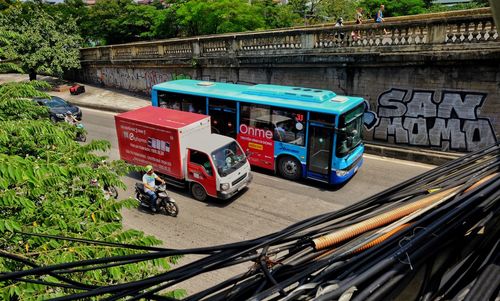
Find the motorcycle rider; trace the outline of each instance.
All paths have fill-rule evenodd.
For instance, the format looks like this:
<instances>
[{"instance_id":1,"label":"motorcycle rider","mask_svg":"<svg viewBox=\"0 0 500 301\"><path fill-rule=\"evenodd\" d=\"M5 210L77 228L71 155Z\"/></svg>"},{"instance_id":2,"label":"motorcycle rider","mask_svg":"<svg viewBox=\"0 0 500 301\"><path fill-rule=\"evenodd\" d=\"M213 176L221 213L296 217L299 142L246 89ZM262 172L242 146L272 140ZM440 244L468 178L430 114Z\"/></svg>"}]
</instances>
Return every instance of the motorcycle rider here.
<instances>
[{"instance_id":1,"label":"motorcycle rider","mask_svg":"<svg viewBox=\"0 0 500 301\"><path fill-rule=\"evenodd\" d=\"M153 212L157 212L157 196L155 190L156 192L156 183L155 181L157 180L163 184L166 182L159 177L154 173L154 171L153 166L147 164L146 168L146 172L143 177L144 191L149 197L150 198L151 208Z\"/></svg>"},{"instance_id":2,"label":"motorcycle rider","mask_svg":"<svg viewBox=\"0 0 500 301\"><path fill-rule=\"evenodd\" d=\"M78 123L78 121L74 116L71 111L67 111L65 115L64 121L69 124L73 125L77 125Z\"/></svg>"}]
</instances>

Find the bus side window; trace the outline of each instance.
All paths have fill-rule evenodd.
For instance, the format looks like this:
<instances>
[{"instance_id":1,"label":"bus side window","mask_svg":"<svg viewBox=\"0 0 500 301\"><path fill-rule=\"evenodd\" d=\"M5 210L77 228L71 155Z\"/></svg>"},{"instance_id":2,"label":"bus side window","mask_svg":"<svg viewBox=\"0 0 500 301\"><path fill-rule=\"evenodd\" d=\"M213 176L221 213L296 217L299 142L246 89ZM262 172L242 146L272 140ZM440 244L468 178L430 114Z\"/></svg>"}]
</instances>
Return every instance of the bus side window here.
<instances>
[{"instance_id":1,"label":"bus side window","mask_svg":"<svg viewBox=\"0 0 500 301\"><path fill-rule=\"evenodd\" d=\"M291 109L277 108L273 108L272 113L272 117L271 121L274 128L274 139L278 141L301 146L305 146L305 125L304 127L305 112Z\"/></svg>"},{"instance_id":2,"label":"bus side window","mask_svg":"<svg viewBox=\"0 0 500 301\"><path fill-rule=\"evenodd\" d=\"M179 110L196 113L202 114L206 114L206 98L204 97L175 93L160 91L158 91L158 106L164 108Z\"/></svg>"},{"instance_id":3,"label":"bus side window","mask_svg":"<svg viewBox=\"0 0 500 301\"><path fill-rule=\"evenodd\" d=\"M251 105L244 104L240 104L240 123L254 128L261 129L268 131L273 131L273 126L271 122L271 110L269 106L250 104Z\"/></svg>"}]
</instances>

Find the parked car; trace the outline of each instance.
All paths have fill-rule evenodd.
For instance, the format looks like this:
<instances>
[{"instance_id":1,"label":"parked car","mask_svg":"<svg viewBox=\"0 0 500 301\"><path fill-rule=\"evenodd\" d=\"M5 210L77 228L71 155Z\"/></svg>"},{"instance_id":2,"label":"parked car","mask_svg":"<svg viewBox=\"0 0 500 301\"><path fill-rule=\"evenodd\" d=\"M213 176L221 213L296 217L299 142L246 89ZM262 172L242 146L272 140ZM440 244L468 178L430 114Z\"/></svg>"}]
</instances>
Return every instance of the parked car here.
<instances>
[{"instance_id":1,"label":"parked car","mask_svg":"<svg viewBox=\"0 0 500 301\"><path fill-rule=\"evenodd\" d=\"M70 89L70 94L73 95L78 95L85 92L85 86L76 84L77 85L73 85Z\"/></svg>"},{"instance_id":2,"label":"parked car","mask_svg":"<svg viewBox=\"0 0 500 301\"><path fill-rule=\"evenodd\" d=\"M79 107L73 105L61 98L53 95L50 99L46 98L37 98L33 99L40 105L48 106L50 113L50 119L55 122L63 121L65 117L66 112L70 111L75 116L77 120L81 120L82 116L82 112Z\"/></svg>"}]
</instances>

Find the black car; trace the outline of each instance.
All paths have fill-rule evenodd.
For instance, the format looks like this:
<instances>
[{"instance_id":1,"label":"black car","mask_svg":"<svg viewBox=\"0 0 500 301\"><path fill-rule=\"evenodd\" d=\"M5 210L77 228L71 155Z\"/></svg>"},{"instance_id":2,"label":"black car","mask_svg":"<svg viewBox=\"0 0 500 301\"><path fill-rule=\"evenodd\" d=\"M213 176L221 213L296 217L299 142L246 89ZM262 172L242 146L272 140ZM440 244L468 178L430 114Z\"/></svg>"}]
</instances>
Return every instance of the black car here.
<instances>
[{"instance_id":1,"label":"black car","mask_svg":"<svg viewBox=\"0 0 500 301\"><path fill-rule=\"evenodd\" d=\"M50 115L50 119L55 122L62 121L64 120L66 112L70 111L76 118L76 119L81 120L82 116L82 112L78 107L71 104L67 102L63 99L59 97L52 95L50 99L44 98L37 98L33 99L40 105L43 105L49 108Z\"/></svg>"}]
</instances>

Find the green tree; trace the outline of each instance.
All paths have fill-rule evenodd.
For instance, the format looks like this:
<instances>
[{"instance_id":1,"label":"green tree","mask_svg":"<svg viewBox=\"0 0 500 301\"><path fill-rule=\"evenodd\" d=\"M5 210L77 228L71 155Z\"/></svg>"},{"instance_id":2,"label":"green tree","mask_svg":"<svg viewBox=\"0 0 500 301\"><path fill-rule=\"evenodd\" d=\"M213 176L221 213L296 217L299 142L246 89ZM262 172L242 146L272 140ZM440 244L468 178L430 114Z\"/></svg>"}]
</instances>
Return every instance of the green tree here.
<instances>
[{"instance_id":1,"label":"green tree","mask_svg":"<svg viewBox=\"0 0 500 301\"><path fill-rule=\"evenodd\" d=\"M106 158L95 153L109 150L110 144L106 141L93 141L85 145L74 142L76 128L64 123L56 124L49 121L47 108L36 105L30 98L36 96L47 96L41 89L51 88L45 83L34 81L27 83L11 83L0 85L0 271L5 272L21 270L27 268L26 264L12 259L18 257L31 264L42 266L59 263L120 255L135 254L143 251L31 236L22 233L44 234L147 246L158 245L161 241L135 230L124 230L121 221L121 208L132 206L136 201L107 199L99 188L89 185L91 179L96 179L102 185L124 186L119 177L130 171L131 167L120 161L102 164ZM41 281L63 284L69 284L61 275L73 282L91 285L101 285L141 279L169 269L178 257L159 260L140 262L119 267L111 267L68 274L42 277ZM23 281L0 282L0 300L36 300L47 299L80 291L74 288L55 288Z\"/></svg>"},{"instance_id":2,"label":"green tree","mask_svg":"<svg viewBox=\"0 0 500 301\"><path fill-rule=\"evenodd\" d=\"M155 37L155 29L161 20L161 14L162 10L158 10L155 6L138 5L131 0L98 0L94 6L89 9L88 23L92 25L92 29L89 30L90 39L103 40L108 44L124 43L134 41L142 40Z\"/></svg>"},{"instance_id":3,"label":"green tree","mask_svg":"<svg viewBox=\"0 0 500 301\"><path fill-rule=\"evenodd\" d=\"M249 4L247 0L191 0L181 5L177 11L177 19L182 33L188 36L234 32L240 32L265 28L265 23L263 15L261 13L261 7Z\"/></svg>"},{"instance_id":4,"label":"green tree","mask_svg":"<svg viewBox=\"0 0 500 301\"><path fill-rule=\"evenodd\" d=\"M369 13L371 17L375 17L376 14L381 4L385 5L384 17L391 17L407 15L412 15L424 13L426 5L423 0L389 0L385 1L375 0L360 0L360 6L364 8L365 11Z\"/></svg>"},{"instance_id":5,"label":"green tree","mask_svg":"<svg viewBox=\"0 0 500 301\"><path fill-rule=\"evenodd\" d=\"M474 9L483 7L487 6L487 4L483 4L476 2L469 2L471 3L467 3L448 6L446 5L435 4L429 7L426 11L427 13L431 13L448 11L459 10Z\"/></svg>"},{"instance_id":6,"label":"green tree","mask_svg":"<svg viewBox=\"0 0 500 301\"><path fill-rule=\"evenodd\" d=\"M355 17L355 11L358 4L358 0L325 0L320 3L318 10L321 17L334 23L337 19L342 17L345 20L353 20Z\"/></svg>"},{"instance_id":7,"label":"green tree","mask_svg":"<svg viewBox=\"0 0 500 301\"><path fill-rule=\"evenodd\" d=\"M91 33L95 25L90 22L89 17L89 12L90 8L81 0L66 0L62 3L60 3L53 5L48 5L44 6L45 10L52 15L59 15L61 20L74 19L76 23L79 35L84 39L84 44L85 42L88 46L91 42Z\"/></svg>"},{"instance_id":8,"label":"green tree","mask_svg":"<svg viewBox=\"0 0 500 301\"><path fill-rule=\"evenodd\" d=\"M72 68L79 68L79 49L81 39L77 32L76 23L71 19L62 20L57 16L51 16L38 5L27 5L23 7L15 7L8 10L0 17L0 27L3 31L8 33L12 38L11 43L5 47L10 49L8 58L16 60L24 71L29 74L30 80L35 80L38 73L43 73L52 75L61 76L65 70Z\"/></svg>"},{"instance_id":9,"label":"green tree","mask_svg":"<svg viewBox=\"0 0 500 301\"><path fill-rule=\"evenodd\" d=\"M281 5L271 0L260 0L252 2L253 5L258 6L264 18L265 23L265 27L269 29L279 28L290 27L294 25L298 22L300 22L300 15L294 12L292 6L288 5Z\"/></svg>"}]
</instances>

